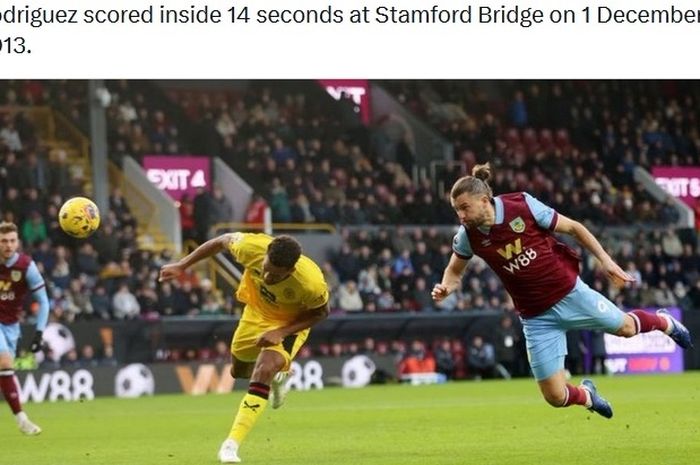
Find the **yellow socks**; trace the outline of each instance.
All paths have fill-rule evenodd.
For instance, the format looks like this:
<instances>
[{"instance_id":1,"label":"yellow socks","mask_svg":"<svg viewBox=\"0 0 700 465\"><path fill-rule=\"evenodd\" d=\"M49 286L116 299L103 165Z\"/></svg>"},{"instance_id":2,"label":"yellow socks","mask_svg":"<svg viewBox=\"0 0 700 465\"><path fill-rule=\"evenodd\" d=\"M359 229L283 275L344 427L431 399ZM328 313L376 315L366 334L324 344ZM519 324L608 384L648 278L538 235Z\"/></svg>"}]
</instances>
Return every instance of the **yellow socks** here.
<instances>
[{"instance_id":1,"label":"yellow socks","mask_svg":"<svg viewBox=\"0 0 700 465\"><path fill-rule=\"evenodd\" d=\"M248 392L243 398L228 437L234 440L240 445L243 441L265 409L268 401L270 386L261 383L251 382L249 386Z\"/></svg>"}]
</instances>

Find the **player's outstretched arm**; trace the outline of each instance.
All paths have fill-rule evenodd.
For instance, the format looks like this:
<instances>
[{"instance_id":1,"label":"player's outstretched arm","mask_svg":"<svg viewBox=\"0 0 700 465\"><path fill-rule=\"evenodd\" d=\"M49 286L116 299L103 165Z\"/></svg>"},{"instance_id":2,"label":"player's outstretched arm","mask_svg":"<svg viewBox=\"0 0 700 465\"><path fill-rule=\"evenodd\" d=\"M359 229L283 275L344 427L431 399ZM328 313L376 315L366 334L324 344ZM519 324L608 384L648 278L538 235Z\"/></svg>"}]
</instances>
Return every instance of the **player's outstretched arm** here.
<instances>
[{"instance_id":1,"label":"player's outstretched arm","mask_svg":"<svg viewBox=\"0 0 700 465\"><path fill-rule=\"evenodd\" d=\"M627 273L618 265L614 261L591 232L582 224L563 215L559 214L555 231L558 232L568 234L575 238L577 242L593 254L601 263L603 267L612 281L619 286L624 286L624 284L634 282L634 278Z\"/></svg>"},{"instance_id":2,"label":"player's outstretched arm","mask_svg":"<svg viewBox=\"0 0 700 465\"><path fill-rule=\"evenodd\" d=\"M165 265L161 268L159 278L160 282L171 280L176 278L189 267L205 259L227 250L231 239L231 233L227 233L212 239L202 244L189 254L184 257L179 261L175 263Z\"/></svg>"},{"instance_id":3,"label":"player's outstretched arm","mask_svg":"<svg viewBox=\"0 0 700 465\"><path fill-rule=\"evenodd\" d=\"M439 302L446 298L448 295L461 286L462 277L469 261L459 257L454 252L444 272L442 282L435 285L431 293L432 298L435 302Z\"/></svg>"}]
</instances>

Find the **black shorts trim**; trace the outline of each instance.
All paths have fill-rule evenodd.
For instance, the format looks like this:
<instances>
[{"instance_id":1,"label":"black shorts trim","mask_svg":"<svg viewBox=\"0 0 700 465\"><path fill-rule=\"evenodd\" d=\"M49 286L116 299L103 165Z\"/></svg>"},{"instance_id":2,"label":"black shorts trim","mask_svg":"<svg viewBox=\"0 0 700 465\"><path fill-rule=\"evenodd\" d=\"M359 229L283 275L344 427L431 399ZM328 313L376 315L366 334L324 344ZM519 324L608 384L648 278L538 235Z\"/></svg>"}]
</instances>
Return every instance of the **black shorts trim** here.
<instances>
[{"instance_id":1,"label":"black shorts trim","mask_svg":"<svg viewBox=\"0 0 700 465\"><path fill-rule=\"evenodd\" d=\"M291 355L297 338L297 334L295 334L285 337L282 343L283 347L287 353Z\"/></svg>"}]
</instances>

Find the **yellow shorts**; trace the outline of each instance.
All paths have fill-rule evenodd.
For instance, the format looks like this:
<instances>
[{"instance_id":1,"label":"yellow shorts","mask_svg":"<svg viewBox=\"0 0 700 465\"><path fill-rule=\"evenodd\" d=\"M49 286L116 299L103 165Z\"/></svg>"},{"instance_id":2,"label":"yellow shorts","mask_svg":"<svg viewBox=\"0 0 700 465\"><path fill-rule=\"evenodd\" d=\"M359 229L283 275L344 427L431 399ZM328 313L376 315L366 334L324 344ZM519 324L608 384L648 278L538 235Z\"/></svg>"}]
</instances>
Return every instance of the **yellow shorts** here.
<instances>
[{"instance_id":1,"label":"yellow shorts","mask_svg":"<svg viewBox=\"0 0 700 465\"><path fill-rule=\"evenodd\" d=\"M285 324L277 321L270 321L258 318L254 309L246 306L242 317L234 333L231 345L231 353L237 359L243 362L255 362L258 356L262 350L271 350L280 353L285 359L285 367L280 371L288 371L292 361L308 337L309 329L304 330L286 337L281 344L264 348L256 346L257 339L265 332L276 329Z\"/></svg>"}]
</instances>

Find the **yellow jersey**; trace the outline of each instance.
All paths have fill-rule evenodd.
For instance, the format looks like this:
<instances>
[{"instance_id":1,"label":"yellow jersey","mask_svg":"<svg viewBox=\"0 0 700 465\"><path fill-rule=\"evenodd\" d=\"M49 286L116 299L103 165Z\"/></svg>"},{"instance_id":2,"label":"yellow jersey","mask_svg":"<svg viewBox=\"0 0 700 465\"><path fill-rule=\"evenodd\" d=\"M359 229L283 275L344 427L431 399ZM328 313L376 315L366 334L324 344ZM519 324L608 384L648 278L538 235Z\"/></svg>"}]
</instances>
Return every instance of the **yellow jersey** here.
<instances>
[{"instance_id":1,"label":"yellow jersey","mask_svg":"<svg viewBox=\"0 0 700 465\"><path fill-rule=\"evenodd\" d=\"M236 295L238 300L248 305L261 319L283 323L290 323L296 319L299 313L321 307L329 301L329 291L321 269L308 257L301 255L292 274L281 282L271 285L265 284L262 277L262 264L272 237L266 234L246 233L233 233L229 242L229 251L238 263L244 266L245 270Z\"/></svg>"}]
</instances>

